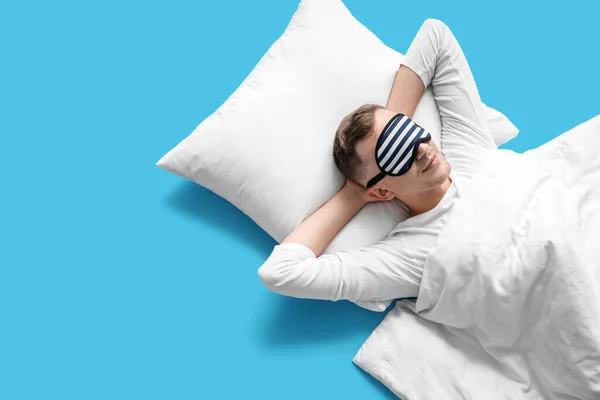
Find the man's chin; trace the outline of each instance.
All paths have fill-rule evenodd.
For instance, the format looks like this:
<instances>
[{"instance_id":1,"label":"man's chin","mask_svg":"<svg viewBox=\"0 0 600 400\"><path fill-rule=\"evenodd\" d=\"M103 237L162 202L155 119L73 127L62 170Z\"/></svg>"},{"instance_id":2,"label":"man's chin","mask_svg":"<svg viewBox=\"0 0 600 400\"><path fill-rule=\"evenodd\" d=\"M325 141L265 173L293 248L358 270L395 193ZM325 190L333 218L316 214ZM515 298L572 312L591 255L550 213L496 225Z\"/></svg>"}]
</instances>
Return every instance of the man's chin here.
<instances>
[{"instance_id":1,"label":"man's chin","mask_svg":"<svg viewBox=\"0 0 600 400\"><path fill-rule=\"evenodd\" d=\"M444 169L443 173L441 173L440 180L440 185L446 182L450 175L451 171L451 165L450 167L449 163L445 162Z\"/></svg>"},{"instance_id":2,"label":"man's chin","mask_svg":"<svg viewBox=\"0 0 600 400\"><path fill-rule=\"evenodd\" d=\"M449 170L448 173L440 174L440 176L436 178L432 185L432 187L437 187L443 185L447 180L449 176Z\"/></svg>"}]
</instances>

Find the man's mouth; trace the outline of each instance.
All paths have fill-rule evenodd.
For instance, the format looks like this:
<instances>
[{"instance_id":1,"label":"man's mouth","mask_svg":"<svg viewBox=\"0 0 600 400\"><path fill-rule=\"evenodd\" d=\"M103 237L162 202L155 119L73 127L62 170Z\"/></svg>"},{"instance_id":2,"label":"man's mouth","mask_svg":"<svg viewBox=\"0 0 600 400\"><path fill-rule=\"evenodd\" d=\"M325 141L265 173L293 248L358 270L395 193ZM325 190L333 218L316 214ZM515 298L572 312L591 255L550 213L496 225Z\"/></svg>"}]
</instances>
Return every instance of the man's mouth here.
<instances>
[{"instance_id":1,"label":"man's mouth","mask_svg":"<svg viewBox=\"0 0 600 400\"><path fill-rule=\"evenodd\" d=\"M425 172L430 169L430 168L437 160L438 155L437 152L430 158L430 159L426 167L421 171L424 172Z\"/></svg>"}]
</instances>

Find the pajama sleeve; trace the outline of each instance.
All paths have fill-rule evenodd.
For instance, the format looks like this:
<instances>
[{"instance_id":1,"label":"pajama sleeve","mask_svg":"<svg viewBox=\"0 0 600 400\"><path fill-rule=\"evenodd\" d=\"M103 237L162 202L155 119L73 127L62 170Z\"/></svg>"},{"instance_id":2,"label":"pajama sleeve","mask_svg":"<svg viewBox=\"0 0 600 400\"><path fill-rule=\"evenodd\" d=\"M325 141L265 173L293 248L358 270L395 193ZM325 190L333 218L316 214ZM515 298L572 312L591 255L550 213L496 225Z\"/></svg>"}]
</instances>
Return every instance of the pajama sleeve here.
<instances>
[{"instance_id":1,"label":"pajama sleeve","mask_svg":"<svg viewBox=\"0 0 600 400\"><path fill-rule=\"evenodd\" d=\"M333 253L325 253L317 258L310 248L298 243L286 243L275 246L272 253L258 271L258 275L266 287L275 293L301 298L336 300L349 300L355 302L364 302L361 306L371 309L373 308L363 305L375 301L386 301L407 297L417 297L420 283L421 273L404 262L398 251L405 243L400 238L390 237L371 246L338 251Z\"/></svg>"},{"instance_id":2,"label":"pajama sleeve","mask_svg":"<svg viewBox=\"0 0 600 400\"><path fill-rule=\"evenodd\" d=\"M425 20L410 46L402 63L418 75L426 88L431 84L434 96L441 115L442 125L442 150L454 150L471 146L478 146L493 149L497 149L487 122L487 118L470 68L459 44L451 31L442 21L434 19Z\"/></svg>"}]
</instances>

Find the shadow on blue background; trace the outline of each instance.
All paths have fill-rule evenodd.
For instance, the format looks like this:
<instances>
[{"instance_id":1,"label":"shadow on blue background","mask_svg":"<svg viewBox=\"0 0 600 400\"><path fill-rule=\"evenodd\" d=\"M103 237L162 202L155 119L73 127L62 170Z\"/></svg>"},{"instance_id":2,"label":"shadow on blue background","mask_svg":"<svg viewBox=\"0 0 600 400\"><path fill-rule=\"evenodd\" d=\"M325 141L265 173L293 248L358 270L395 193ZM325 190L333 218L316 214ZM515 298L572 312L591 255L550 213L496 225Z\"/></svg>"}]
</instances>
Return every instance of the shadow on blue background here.
<instances>
[{"instance_id":1,"label":"shadow on blue background","mask_svg":"<svg viewBox=\"0 0 600 400\"><path fill-rule=\"evenodd\" d=\"M2 182L0 193L0 399L287 399L393 399L392 392L353 364L351 359L385 315L364 310L348 302L332 302L287 298L267 291L256 273L276 242L245 215L216 194L156 167L156 162L226 100L285 29L299 1L121 1L85 2L62 0L53 2L7 1L0 3L0 167ZM404 53L425 17L439 18L449 25L467 56L483 101L506 114L522 130L518 137L503 147L521 151L534 148L600 113L597 40L600 36L599 2L573 1L558 8L546 2L508 0L498 3L471 0L414 2L346 0L349 10L388 45Z\"/></svg>"},{"instance_id":2,"label":"shadow on blue background","mask_svg":"<svg viewBox=\"0 0 600 400\"><path fill-rule=\"evenodd\" d=\"M255 337L261 347L299 347L328 342L333 344L345 337L361 336L366 338L381 320L384 314L371 312L346 301L334 302L294 298L276 295L271 299L272 311L264 319ZM204 226L209 226L226 234L235 236L235 240L268 255L276 242L238 209L227 201L211 191L192 182L184 181L177 185L173 191L163 200L169 208L189 218L197 219ZM381 383L357 367L356 369L374 389L381 392L382 398L398 398Z\"/></svg>"},{"instance_id":3,"label":"shadow on blue background","mask_svg":"<svg viewBox=\"0 0 600 400\"><path fill-rule=\"evenodd\" d=\"M380 322L383 314L371 312L359 308L347 301L334 302L295 298L284 296L275 296L276 309L264 323L264 328L259 338L266 345L286 345L309 344L314 341L338 340L346 335L359 333L366 336L370 334L373 326ZM196 184L187 181L179 185L174 192L165 199L166 205L189 217L198 219L206 226L210 226L236 236L236 240L265 253L270 253L275 243L272 238L259 228L237 208L211 191Z\"/></svg>"},{"instance_id":4,"label":"shadow on blue background","mask_svg":"<svg viewBox=\"0 0 600 400\"><path fill-rule=\"evenodd\" d=\"M201 224L234 236L236 240L244 243L248 246L258 249L262 252L267 253L271 251L276 243L272 238L241 211L226 200L207 189L195 183L189 181L185 181L178 184L164 200L165 205L186 217L197 219Z\"/></svg>"},{"instance_id":5,"label":"shadow on blue background","mask_svg":"<svg viewBox=\"0 0 600 400\"><path fill-rule=\"evenodd\" d=\"M266 320L259 338L266 346L283 346L310 345L314 342L336 341L342 339L346 336L353 336L357 334L368 336L371 332L373 326L380 322L382 316L368 311L358 310L356 306L346 301L336 303L314 300L287 298L277 299L277 310Z\"/></svg>"}]
</instances>

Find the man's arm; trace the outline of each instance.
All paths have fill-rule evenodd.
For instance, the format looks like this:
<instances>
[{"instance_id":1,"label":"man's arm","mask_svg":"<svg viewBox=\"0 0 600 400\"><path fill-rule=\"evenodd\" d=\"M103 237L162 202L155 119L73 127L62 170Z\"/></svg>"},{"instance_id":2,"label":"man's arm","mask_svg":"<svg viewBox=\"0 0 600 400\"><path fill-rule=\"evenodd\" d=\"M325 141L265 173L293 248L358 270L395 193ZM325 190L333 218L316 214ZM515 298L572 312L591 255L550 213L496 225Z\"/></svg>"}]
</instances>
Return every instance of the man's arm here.
<instances>
[{"instance_id":1,"label":"man's arm","mask_svg":"<svg viewBox=\"0 0 600 400\"><path fill-rule=\"evenodd\" d=\"M424 88L431 84L435 100L441 115L442 129L442 149L446 152L457 152L464 153L464 147L474 146L497 149L488 126L484 108L477 89L474 78L462 49L448 26L438 19L427 19L423 23L412 42L407 52L399 72L404 68L408 67L413 73L408 80L414 80L414 74L421 80ZM412 100L402 100L401 97L407 94L399 92L395 94L392 88L393 92L388 103L391 107L404 107L414 112ZM411 86L418 86L413 82Z\"/></svg>"},{"instance_id":2,"label":"man's arm","mask_svg":"<svg viewBox=\"0 0 600 400\"><path fill-rule=\"evenodd\" d=\"M402 113L412 118L419 102L423 94L425 87L422 81L417 74L405 65L401 65L398 70L386 105L388 109L398 113Z\"/></svg>"},{"instance_id":3,"label":"man's arm","mask_svg":"<svg viewBox=\"0 0 600 400\"><path fill-rule=\"evenodd\" d=\"M346 299L372 310L383 311L392 299L418 296L420 275L419 269L410 265L402 251L406 245L403 238L389 237L371 246L356 248L323 254L324 250L335 236L366 203L373 200L366 194L366 190L356 182L347 180L345 185L328 201L302 222L280 245L276 245L270 256L258 270L258 274L264 285L270 290L277 293L302 298L335 300Z\"/></svg>"},{"instance_id":4,"label":"man's arm","mask_svg":"<svg viewBox=\"0 0 600 400\"><path fill-rule=\"evenodd\" d=\"M347 180L344 186L330 199L308 217L285 238L281 244L292 243L299 243L309 248L313 253L317 257L321 255L333 239L339 232L357 213L368 202L365 189L359 185L349 180Z\"/></svg>"},{"instance_id":5,"label":"man's arm","mask_svg":"<svg viewBox=\"0 0 600 400\"><path fill-rule=\"evenodd\" d=\"M412 260L407 259L403 251L407 245L404 237L398 235L388 237L374 245L337 251L333 253L326 253L316 257L309 248L299 243L290 242L277 245L269 257L258 270L258 274L264 285L273 292L293 297L314 299L339 300L350 300L364 307L365 302L369 303L367 309L383 311L391 300L398 298L417 297L419 292L421 275L421 268L414 265ZM374 302L388 302L381 307L374 307Z\"/></svg>"}]
</instances>

